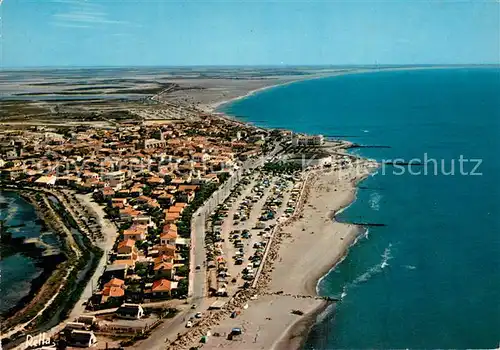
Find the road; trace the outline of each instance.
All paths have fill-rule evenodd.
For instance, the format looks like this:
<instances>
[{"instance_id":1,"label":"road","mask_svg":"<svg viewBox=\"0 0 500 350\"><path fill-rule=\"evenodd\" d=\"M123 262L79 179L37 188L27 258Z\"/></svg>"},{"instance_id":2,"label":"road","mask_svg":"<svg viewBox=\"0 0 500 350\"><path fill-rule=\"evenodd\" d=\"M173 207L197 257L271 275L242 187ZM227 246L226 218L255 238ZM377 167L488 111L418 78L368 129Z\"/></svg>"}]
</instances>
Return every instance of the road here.
<instances>
[{"instance_id":1,"label":"road","mask_svg":"<svg viewBox=\"0 0 500 350\"><path fill-rule=\"evenodd\" d=\"M202 312L206 311L210 303L206 297L206 268L203 263L206 259L205 238L205 226L206 220L210 218L211 212L231 194L231 190L240 180L243 169L240 169L231 177L226 182L221 188L217 190L205 204L193 214L191 225L191 243L189 285L188 298L187 304L180 307L180 313L170 320L167 320L154 331L150 337L134 345L134 348L143 349L161 349L165 348L166 340L172 340L179 334L186 330L185 325L190 316L198 312ZM196 307L194 309L190 308L192 304ZM197 270L196 266L201 266Z\"/></svg>"},{"instance_id":2,"label":"road","mask_svg":"<svg viewBox=\"0 0 500 350\"><path fill-rule=\"evenodd\" d=\"M84 313L85 308L84 303L91 297L93 292L98 286L98 282L104 271L108 260L108 252L112 249L117 236L118 236L118 231L115 225L107 219L103 208L93 201L90 194L83 195L78 193L76 197L83 205L89 207L95 213L103 235L103 239L97 241L97 246L103 250L103 254L95 271L91 278L88 282L78 301L70 314L69 319L72 320Z\"/></svg>"},{"instance_id":3,"label":"road","mask_svg":"<svg viewBox=\"0 0 500 350\"><path fill-rule=\"evenodd\" d=\"M205 262L206 258L205 239L206 222L210 217L211 214L216 208L220 204L230 195L233 188L240 180L242 175L242 169L240 169L224 183L222 187L217 190L206 203L194 214L191 225L191 251L190 274L190 282L189 296L193 304L200 305L206 294L206 269Z\"/></svg>"},{"instance_id":4,"label":"road","mask_svg":"<svg viewBox=\"0 0 500 350\"><path fill-rule=\"evenodd\" d=\"M254 159L246 161L226 182L221 188L217 190L205 204L193 214L191 225L191 240L188 303L173 319L167 321L156 329L149 338L138 343L133 347L143 349L164 349L166 339L173 340L177 334L186 331L185 324L191 315L197 312L202 312L206 311L210 303L206 296L206 267L204 264L206 257L205 240L206 220L210 218L212 211L230 195L232 190L240 181L245 170L252 169L261 166L265 163L267 157L260 157L256 160ZM277 144L268 156L273 156L282 148ZM195 305L194 310L188 305ZM200 269L196 270L196 266L200 266Z\"/></svg>"}]
</instances>

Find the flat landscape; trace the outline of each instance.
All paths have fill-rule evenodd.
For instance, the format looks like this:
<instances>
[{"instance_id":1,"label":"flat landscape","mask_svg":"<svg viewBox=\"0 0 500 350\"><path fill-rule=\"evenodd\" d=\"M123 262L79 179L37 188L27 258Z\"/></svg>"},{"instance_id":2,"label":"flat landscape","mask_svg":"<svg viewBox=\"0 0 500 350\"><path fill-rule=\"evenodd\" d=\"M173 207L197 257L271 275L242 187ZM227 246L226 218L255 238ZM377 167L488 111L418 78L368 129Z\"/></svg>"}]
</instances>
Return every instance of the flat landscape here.
<instances>
[{"instance_id":1,"label":"flat landscape","mask_svg":"<svg viewBox=\"0 0 500 350\"><path fill-rule=\"evenodd\" d=\"M92 125L112 126L117 121L130 120L181 119L194 117L196 113L212 111L217 106L232 99L244 96L254 91L273 86L304 79L308 79L349 70L354 68L309 67L299 68L187 68L158 68L129 69L121 68L97 69L75 69L26 71L20 70L4 71L0 73L2 80L0 84L0 123L9 123L13 125L32 125L76 123L85 123Z\"/></svg>"}]
</instances>

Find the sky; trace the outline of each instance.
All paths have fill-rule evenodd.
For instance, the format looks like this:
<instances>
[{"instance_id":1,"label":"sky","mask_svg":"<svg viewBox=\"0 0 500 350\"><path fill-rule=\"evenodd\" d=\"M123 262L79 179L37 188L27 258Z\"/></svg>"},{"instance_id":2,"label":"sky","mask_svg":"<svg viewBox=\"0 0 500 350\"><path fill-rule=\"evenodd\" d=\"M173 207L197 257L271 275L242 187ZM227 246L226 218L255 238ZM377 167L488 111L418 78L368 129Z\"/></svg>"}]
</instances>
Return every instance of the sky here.
<instances>
[{"instance_id":1,"label":"sky","mask_svg":"<svg viewBox=\"0 0 500 350\"><path fill-rule=\"evenodd\" d=\"M349 65L372 64L477 64L500 62L500 1L403 0L367 1L245 0L224 1L162 0L4 0L0 0L1 67L140 66L226 65Z\"/></svg>"}]
</instances>

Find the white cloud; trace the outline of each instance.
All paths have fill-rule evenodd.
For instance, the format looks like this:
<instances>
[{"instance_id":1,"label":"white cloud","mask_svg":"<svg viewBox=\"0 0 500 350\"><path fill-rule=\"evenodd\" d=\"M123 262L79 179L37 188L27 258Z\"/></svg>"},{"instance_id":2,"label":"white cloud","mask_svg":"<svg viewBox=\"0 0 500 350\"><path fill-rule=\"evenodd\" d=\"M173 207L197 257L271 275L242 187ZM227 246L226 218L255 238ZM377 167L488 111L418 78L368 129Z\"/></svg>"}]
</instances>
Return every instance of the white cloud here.
<instances>
[{"instance_id":1,"label":"white cloud","mask_svg":"<svg viewBox=\"0 0 500 350\"><path fill-rule=\"evenodd\" d=\"M128 24L128 22L110 19L105 11L103 6L96 3L92 3L86 0L52 0L52 2L63 4L65 4L60 6L63 10L54 14L52 24L57 26L75 28L90 28L101 25L111 25Z\"/></svg>"},{"instance_id":2,"label":"white cloud","mask_svg":"<svg viewBox=\"0 0 500 350\"><path fill-rule=\"evenodd\" d=\"M61 22L53 22L52 24L59 27L72 28L92 28L91 26L87 25L82 25L73 23Z\"/></svg>"}]
</instances>

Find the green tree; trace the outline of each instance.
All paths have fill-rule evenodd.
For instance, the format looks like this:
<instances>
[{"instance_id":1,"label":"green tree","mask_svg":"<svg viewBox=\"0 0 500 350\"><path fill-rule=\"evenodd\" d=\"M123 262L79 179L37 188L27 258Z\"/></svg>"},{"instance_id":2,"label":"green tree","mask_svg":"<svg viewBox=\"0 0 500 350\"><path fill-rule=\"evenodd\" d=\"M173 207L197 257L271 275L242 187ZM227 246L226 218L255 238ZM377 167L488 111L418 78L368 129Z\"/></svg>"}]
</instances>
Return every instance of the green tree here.
<instances>
[{"instance_id":1,"label":"green tree","mask_svg":"<svg viewBox=\"0 0 500 350\"><path fill-rule=\"evenodd\" d=\"M165 185L167 185L171 183L172 179L172 177L171 176L167 174L167 175L164 176Z\"/></svg>"}]
</instances>

